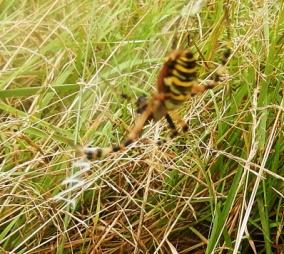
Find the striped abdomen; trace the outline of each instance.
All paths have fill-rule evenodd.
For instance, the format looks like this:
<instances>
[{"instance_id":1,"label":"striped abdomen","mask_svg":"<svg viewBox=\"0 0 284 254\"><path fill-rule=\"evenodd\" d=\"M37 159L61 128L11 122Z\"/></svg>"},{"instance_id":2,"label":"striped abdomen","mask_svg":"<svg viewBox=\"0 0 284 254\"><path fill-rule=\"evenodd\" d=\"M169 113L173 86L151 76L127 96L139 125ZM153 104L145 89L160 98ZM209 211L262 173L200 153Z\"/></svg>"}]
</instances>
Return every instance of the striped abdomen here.
<instances>
[{"instance_id":1,"label":"striped abdomen","mask_svg":"<svg viewBox=\"0 0 284 254\"><path fill-rule=\"evenodd\" d=\"M190 51L184 50L186 51L175 51L171 53L162 68L158 80L158 92L165 95L164 102L164 106L167 110L171 110L176 108L190 97L191 93L192 87L197 84L197 67L196 60L193 55Z\"/></svg>"}]
</instances>

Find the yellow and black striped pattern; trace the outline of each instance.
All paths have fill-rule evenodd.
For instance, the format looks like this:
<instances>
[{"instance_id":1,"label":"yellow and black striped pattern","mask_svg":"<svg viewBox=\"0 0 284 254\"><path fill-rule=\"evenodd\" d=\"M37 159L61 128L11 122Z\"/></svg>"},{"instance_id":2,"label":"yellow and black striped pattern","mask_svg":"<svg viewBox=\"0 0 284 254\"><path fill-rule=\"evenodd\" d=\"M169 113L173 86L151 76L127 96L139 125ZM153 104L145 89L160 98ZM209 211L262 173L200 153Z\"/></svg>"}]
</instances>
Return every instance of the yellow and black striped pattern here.
<instances>
[{"instance_id":1,"label":"yellow and black striped pattern","mask_svg":"<svg viewBox=\"0 0 284 254\"><path fill-rule=\"evenodd\" d=\"M133 126L130 131L125 140L122 144L103 148L83 147L79 146L77 150L89 160L98 159L102 158L113 152L117 152L124 149L138 139L146 122L151 119L158 120L164 117L168 123L169 127L172 131L172 136L176 136L178 132L176 128L171 114L176 112L169 112L177 108L190 97L197 94L213 88L221 82L224 81L227 72L225 66L231 53L229 48L223 54L221 61L221 65L215 71L214 78L203 81L198 80L198 68L196 60L192 52L188 50L175 50L168 56L160 71L157 81L157 91L148 99L144 97L140 97L137 103L138 108L137 111L141 115L138 115ZM182 131L187 131L189 126L185 123L183 123Z\"/></svg>"},{"instance_id":2,"label":"yellow and black striped pattern","mask_svg":"<svg viewBox=\"0 0 284 254\"><path fill-rule=\"evenodd\" d=\"M187 50L183 51L175 51L171 53L163 67L161 71L159 82L161 83L158 85L160 93L164 93L165 95L164 105L167 110L172 110L178 107L183 102L188 100L192 93L191 92L193 86L197 85L197 71L198 67L196 61L193 54L190 51Z\"/></svg>"}]
</instances>

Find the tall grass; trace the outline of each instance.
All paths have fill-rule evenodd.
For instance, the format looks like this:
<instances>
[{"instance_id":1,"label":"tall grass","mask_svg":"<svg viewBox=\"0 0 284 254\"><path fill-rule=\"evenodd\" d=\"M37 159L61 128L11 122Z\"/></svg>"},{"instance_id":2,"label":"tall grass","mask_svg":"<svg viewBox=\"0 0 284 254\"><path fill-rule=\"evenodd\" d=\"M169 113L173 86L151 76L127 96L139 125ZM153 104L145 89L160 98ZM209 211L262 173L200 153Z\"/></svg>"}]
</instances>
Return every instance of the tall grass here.
<instances>
[{"instance_id":1,"label":"tall grass","mask_svg":"<svg viewBox=\"0 0 284 254\"><path fill-rule=\"evenodd\" d=\"M284 187L283 71L284 7L282 1L163 1L65 0L25 1L5 0L0 2L0 118L0 162L0 253L283 253ZM233 51L228 64L230 77L227 83L205 94L193 98L180 108L181 114L189 121L190 131L171 140L164 122L147 124L140 139L127 150L107 157L102 160L78 166L73 145L82 144L104 147L122 140L135 118L135 103L138 96L151 94L155 87L156 78L164 57L173 47L188 48L188 44L196 44L208 62L218 62L224 45L229 38ZM156 144L161 136L167 141L160 146ZM228 9L229 19L224 19L224 5ZM207 68L201 68L200 75L205 76Z\"/></svg>"}]
</instances>

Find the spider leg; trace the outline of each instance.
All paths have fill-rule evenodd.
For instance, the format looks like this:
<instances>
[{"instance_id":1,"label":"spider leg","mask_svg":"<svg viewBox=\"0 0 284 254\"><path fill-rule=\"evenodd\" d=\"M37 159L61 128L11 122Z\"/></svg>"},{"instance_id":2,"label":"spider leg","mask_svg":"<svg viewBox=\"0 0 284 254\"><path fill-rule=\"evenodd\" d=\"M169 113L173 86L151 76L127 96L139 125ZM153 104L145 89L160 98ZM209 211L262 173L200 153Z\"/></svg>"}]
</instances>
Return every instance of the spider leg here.
<instances>
[{"instance_id":1,"label":"spider leg","mask_svg":"<svg viewBox=\"0 0 284 254\"><path fill-rule=\"evenodd\" d=\"M147 107L147 97L143 95L141 96L139 96L136 103L136 112L139 114L143 113Z\"/></svg>"},{"instance_id":2,"label":"spider leg","mask_svg":"<svg viewBox=\"0 0 284 254\"><path fill-rule=\"evenodd\" d=\"M165 116L167 122L169 127L170 128L172 133L171 136L172 137L174 137L178 135L178 131L177 130L174 122L172 118L168 112Z\"/></svg>"},{"instance_id":3,"label":"spider leg","mask_svg":"<svg viewBox=\"0 0 284 254\"><path fill-rule=\"evenodd\" d=\"M226 66L226 65L231 54L231 50L232 49L228 48L223 52L221 59L221 63L217 68L213 74L213 79L199 80L199 82L193 85L192 88L191 93L193 96L199 93L201 93L209 89L211 89L220 84L221 82L229 80L228 79L228 72Z\"/></svg>"},{"instance_id":4,"label":"spider leg","mask_svg":"<svg viewBox=\"0 0 284 254\"><path fill-rule=\"evenodd\" d=\"M188 123L177 113L179 112L174 111L169 113L173 120L181 126L183 132L187 132L189 128Z\"/></svg>"},{"instance_id":5,"label":"spider leg","mask_svg":"<svg viewBox=\"0 0 284 254\"><path fill-rule=\"evenodd\" d=\"M125 147L129 145L139 138L140 134L142 131L146 122L151 116L153 112L153 110L150 105L147 105L146 109L144 110L142 114L138 116L132 129L128 135L125 141L122 146Z\"/></svg>"},{"instance_id":6,"label":"spider leg","mask_svg":"<svg viewBox=\"0 0 284 254\"><path fill-rule=\"evenodd\" d=\"M138 116L135 122L133 127L127 136L127 137L123 143L124 144L118 145L119 144L112 146L103 148L85 147L86 148L78 147L77 150L79 153L85 155L86 159L90 160L94 160L102 158L113 152L117 152L124 149L138 139L142 131L146 121L150 118L153 112L153 108L148 104L144 111Z\"/></svg>"}]
</instances>

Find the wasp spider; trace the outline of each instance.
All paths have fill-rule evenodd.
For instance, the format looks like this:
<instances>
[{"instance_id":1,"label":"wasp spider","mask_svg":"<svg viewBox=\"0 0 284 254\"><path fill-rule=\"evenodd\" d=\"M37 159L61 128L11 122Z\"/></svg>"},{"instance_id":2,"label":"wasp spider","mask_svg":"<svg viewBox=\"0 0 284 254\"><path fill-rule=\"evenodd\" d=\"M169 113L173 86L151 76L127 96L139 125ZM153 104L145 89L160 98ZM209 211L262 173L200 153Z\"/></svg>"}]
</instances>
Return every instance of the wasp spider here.
<instances>
[{"instance_id":1,"label":"wasp spider","mask_svg":"<svg viewBox=\"0 0 284 254\"><path fill-rule=\"evenodd\" d=\"M167 58L160 71L157 81L157 90L148 100L144 97L140 97L137 102L138 106L138 113L140 113L125 140L121 145L116 145L104 148L82 147L79 148L79 152L85 156L89 160L99 159L113 152L117 152L125 148L138 139L146 122L151 119L157 121L164 117L165 117L172 132L172 136L178 135L172 116L172 112L179 107L192 96L213 88L223 81L226 75L225 66L230 55L230 49L226 49L223 54L221 61L221 65L217 68L213 79L202 81L198 79L197 71L198 67L197 62L193 54L190 50L176 50L170 53ZM183 123L183 131L187 131L188 127L186 123Z\"/></svg>"}]
</instances>

